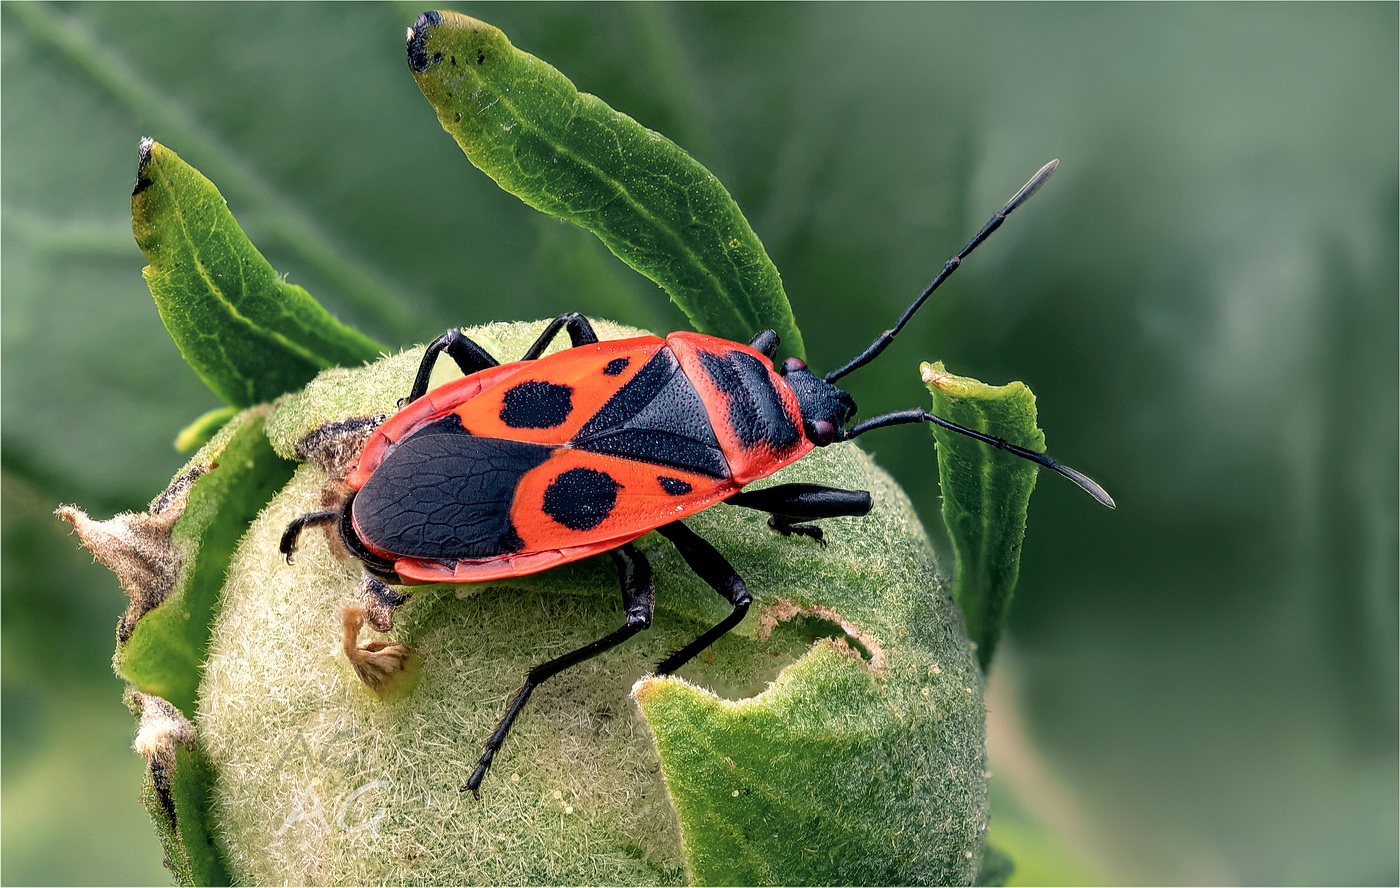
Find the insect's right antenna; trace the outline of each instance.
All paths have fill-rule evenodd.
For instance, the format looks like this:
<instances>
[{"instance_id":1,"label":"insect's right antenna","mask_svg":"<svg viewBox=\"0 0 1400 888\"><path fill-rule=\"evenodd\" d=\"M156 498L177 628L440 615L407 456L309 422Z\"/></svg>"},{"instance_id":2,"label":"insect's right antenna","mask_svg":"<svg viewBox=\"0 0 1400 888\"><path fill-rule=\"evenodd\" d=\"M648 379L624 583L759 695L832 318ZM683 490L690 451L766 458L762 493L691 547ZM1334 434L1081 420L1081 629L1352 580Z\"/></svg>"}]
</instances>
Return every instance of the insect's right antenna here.
<instances>
[{"instance_id":1,"label":"insect's right antenna","mask_svg":"<svg viewBox=\"0 0 1400 888\"><path fill-rule=\"evenodd\" d=\"M825 376L824 380L830 383L858 369L876 358L891 342L933 292L953 273L970 253L1001 225L1007 216L1030 197L1042 186L1060 162L1056 158L1045 165L993 216L959 253L949 260L942 269L907 309L892 328L883 332L872 344L845 365Z\"/></svg>"}]
</instances>

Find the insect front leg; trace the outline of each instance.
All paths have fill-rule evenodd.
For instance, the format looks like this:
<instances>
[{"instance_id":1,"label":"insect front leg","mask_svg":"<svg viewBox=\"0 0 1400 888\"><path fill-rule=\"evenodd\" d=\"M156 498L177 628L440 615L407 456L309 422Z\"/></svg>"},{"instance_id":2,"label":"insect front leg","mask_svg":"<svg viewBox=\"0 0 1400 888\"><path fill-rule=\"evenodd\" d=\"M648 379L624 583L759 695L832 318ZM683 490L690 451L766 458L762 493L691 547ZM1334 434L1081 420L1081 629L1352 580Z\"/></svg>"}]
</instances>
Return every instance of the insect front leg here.
<instances>
[{"instance_id":1,"label":"insect front leg","mask_svg":"<svg viewBox=\"0 0 1400 888\"><path fill-rule=\"evenodd\" d=\"M655 674L664 675L675 671L737 625L745 616L752 599L742 578L724 556L709 543L679 521L658 527L657 531L669 539L693 571L734 607L731 613L723 620L683 648L671 654L656 667Z\"/></svg>"},{"instance_id":2,"label":"insect front leg","mask_svg":"<svg viewBox=\"0 0 1400 888\"><path fill-rule=\"evenodd\" d=\"M520 359L526 361L538 359L561 330L566 328L569 334L572 348L599 342L598 338L587 318L577 312L570 312L556 318L549 323L541 334Z\"/></svg>"},{"instance_id":3,"label":"insect front leg","mask_svg":"<svg viewBox=\"0 0 1400 888\"><path fill-rule=\"evenodd\" d=\"M615 647L651 625L654 610L655 592L652 571L646 558L630 542L610 552L618 569L625 618L623 625L611 633L576 650L532 668L486 745L483 754L469 780L460 788L480 798L479 788L496 754L503 744L516 718L537 686L560 672Z\"/></svg>"},{"instance_id":4,"label":"insect front leg","mask_svg":"<svg viewBox=\"0 0 1400 888\"><path fill-rule=\"evenodd\" d=\"M850 516L857 517L866 515L872 507L872 499L867 491L849 490L804 483L777 485L759 490L738 492L728 499L727 504L770 512L769 527L786 536L795 534L809 537L824 544L823 529L816 525L794 523L798 521Z\"/></svg>"},{"instance_id":5,"label":"insect front leg","mask_svg":"<svg viewBox=\"0 0 1400 888\"><path fill-rule=\"evenodd\" d=\"M404 403L418 399L426 393L432 371L440 354L445 351L454 361L466 376L491 367L498 366L499 362L479 345L462 333L460 329L454 328L444 333L427 346L412 387Z\"/></svg>"},{"instance_id":6,"label":"insect front leg","mask_svg":"<svg viewBox=\"0 0 1400 888\"><path fill-rule=\"evenodd\" d=\"M309 526L324 526L337 522L340 518L340 509L315 512L303 515L291 521L282 535L279 546L279 550L289 564L291 564L302 531Z\"/></svg>"}]
</instances>

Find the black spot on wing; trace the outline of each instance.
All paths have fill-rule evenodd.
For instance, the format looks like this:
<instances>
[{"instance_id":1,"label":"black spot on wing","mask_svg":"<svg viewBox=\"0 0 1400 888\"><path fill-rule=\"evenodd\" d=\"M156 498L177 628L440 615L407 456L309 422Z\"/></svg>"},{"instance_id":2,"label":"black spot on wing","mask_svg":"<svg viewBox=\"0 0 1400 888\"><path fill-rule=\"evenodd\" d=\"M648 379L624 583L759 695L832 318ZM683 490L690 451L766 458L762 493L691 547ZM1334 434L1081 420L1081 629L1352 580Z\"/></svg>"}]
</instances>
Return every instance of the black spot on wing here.
<instances>
[{"instance_id":1,"label":"black spot on wing","mask_svg":"<svg viewBox=\"0 0 1400 888\"><path fill-rule=\"evenodd\" d=\"M657 480L666 493L673 496L680 496L691 492L693 488L691 484L683 480L667 476L657 476Z\"/></svg>"},{"instance_id":2,"label":"black spot on wing","mask_svg":"<svg viewBox=\"0 0 1400 888\"><path fill-rule=\"evenodd\" d=\"M604 375L611 376L616 376L620 374L630 365L631 359L626 357L620 357L609 361L603 370Z\"/></svg>"},{"instance_id":3,"label":"black spot on wing","mask_svg":"<svg viewBox=\"0 0 1400 888\"><path fill-rule=\"evenodd\" d=\"M533 380L519 383L506 391L503 397L503 405L499 415L502 422L510 428L527 429L544 429L553 428L561 424L567 419L573 408L572 398L573 390L570 386L543 381Z\"/></svg>"},{"instance_id":4,"label":"black spot on wing","mask_svg":"<svg viewBox=\"0 0 1400 888\"><path fill-rule=\"evenodd\" d=\"M601 471L580 467L564 471L547 486L543 500L543 511L560 524L575 531L587 531L599 526L612 512L616 504L617 492L621 487L611 476Z\"/></svg>"},{"instance_id":5,"label":"black spot on wing","mask_svg":"<svg viewBox=\"0 0 1400 888\"><path fill-rule=\"evenodd\" d=\"M745 449L764 443L775 450L786 450L798 442L799 429L787 412L773 382L769 368L751 355L738 351L731 351L722 355L706 352L699 352L703 370L728 398L729 420Z\"/></svg>"},{"instance_id":6,"label":"black spot on wing","mask_svg":"<svg viewBox=\"0 0 1400 888\"><path fill-rule=\"evenodd\" d=\"M575 448L591 452L608 454L722 478L729 477L730 472L702 401L669 349L662 348L634 376L620 388L580 430L570 444Z\"/></svg>"},{"instance_id":7,"label":"black spot on wing","mask_svg":"<svg viewBox=\"0 0 1400 888\"><path fill-rule=\"evenodd\" d=\"M394 447L358 493L352 507L356 525L363 539L379 548L402 556L449 561L464 558L484 558L516 552L523 544L510 519L510 510L521 475L548 459L555 447L473 436L462 428L459 417L450 415L424 426Z\"/></svg>"}]
</instances>

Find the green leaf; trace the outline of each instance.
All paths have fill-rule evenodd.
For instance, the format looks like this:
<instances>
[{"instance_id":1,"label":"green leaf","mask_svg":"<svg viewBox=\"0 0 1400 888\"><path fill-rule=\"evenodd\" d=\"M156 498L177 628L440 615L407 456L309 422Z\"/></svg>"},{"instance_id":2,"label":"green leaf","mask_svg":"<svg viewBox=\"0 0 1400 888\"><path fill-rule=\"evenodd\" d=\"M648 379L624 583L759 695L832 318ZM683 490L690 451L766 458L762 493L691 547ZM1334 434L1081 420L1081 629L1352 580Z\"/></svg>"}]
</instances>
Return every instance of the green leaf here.
<instances>
[{"instance_id":1,"label":"green leaf","mask_svg":"<svg viewBox=\"0 0 1400 888\"><path fill-rule=\"evenodd\" d=\"M943 513L957 557L952 592L963 613L983 671L987 670L1004 627L1018 577L1028 502L1037 478L1036 466L967 437L932 425L937 447L940 485L943 496ZM933 397L933 412L946 419L1040 453L1045 447L1044 433L1036 426L1035 397L1021 381L997 387L950 374L940 362L921 365L922 376Z\"/></svg>"},{"instance_id":2,"label":"green leaf","mask_svg":"<svg viewBox=\"0 0 1400 888\"><path fill-rule=\"evenodd\" d=\"M167 330L187 362L213 392L230 405L244 407L267 401L302 385L328 366L361 364L382 352L378 344L334 319L302 288L285 282L246 237L213 184L163 145L146 138L141 144L136 186L132 195L132 226L136 241L150 263L143 272Z\"/></svg>"},{"instance_id":3,"label":"green leaf","mask_svg":"<svg viewBox=\"0 0 1400 888\"><path fill-rule=\"evenodd\" d=\"M764 327L778 332L790 354L803 355L803 344L778 273L740 209L717 178L667 138L644 127L591 94L579 92L565 76L539 58L516 49L498 28L452 12L427 12L409 32L409 62L419 86L471 162L505 189L540 211L569 220L596 234L618 257L663 288L699 331L744 342Z\"/></svg>"},{"instance_id":4,"label":"green leaf","mask_svg":"<svg viewBox=\"0 0 1400 888\"><path fill-rule=\"evenodd\" d=\"M979 886L1004 886L1016 870L1015 864L1011 856L988 842L984 847L984 852L982 861L975 884Z\"/></svg>"}]
</instances>

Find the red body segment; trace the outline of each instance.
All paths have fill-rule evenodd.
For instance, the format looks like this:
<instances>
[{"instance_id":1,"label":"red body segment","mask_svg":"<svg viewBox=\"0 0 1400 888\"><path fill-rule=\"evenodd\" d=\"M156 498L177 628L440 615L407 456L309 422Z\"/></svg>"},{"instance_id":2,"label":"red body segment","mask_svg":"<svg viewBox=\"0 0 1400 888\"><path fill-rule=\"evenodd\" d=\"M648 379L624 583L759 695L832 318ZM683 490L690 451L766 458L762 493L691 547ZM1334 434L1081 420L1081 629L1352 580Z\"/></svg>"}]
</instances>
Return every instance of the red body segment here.
<instances>
[{"instance_id":1,"label":"red body segment","mask_svg":"<svg viewBox=\"0 0 1400 888\"><path fill-rule=\"evenodd\" d=\"M365 526L364 516L352 510L356 533L370 551L391 561L404 583L479 581L533 573L618 547L654 529L723 501L749 482L769 475L811 451L795 395L765 356L746 346L701 334L677 333L664 340L650 336L578 346L535 360L492 367L438 387L403 408L374 432L347 480L353 490L373 494L376 528L421 521L431 536L453 521L487 523L506 543L493 547L473 538L490 552L446 555L451 544L429 557L404 553ZM493 454L501 447L501 459L475 460L505 466L473 488L448 478L432 489L424 479L440 471L433 447L468 448ZM374 490L375 475L390 466L395 477L412 477L423 493ZM381 514L384 502L403 519Z\"/></svg>"}]
</instances>

